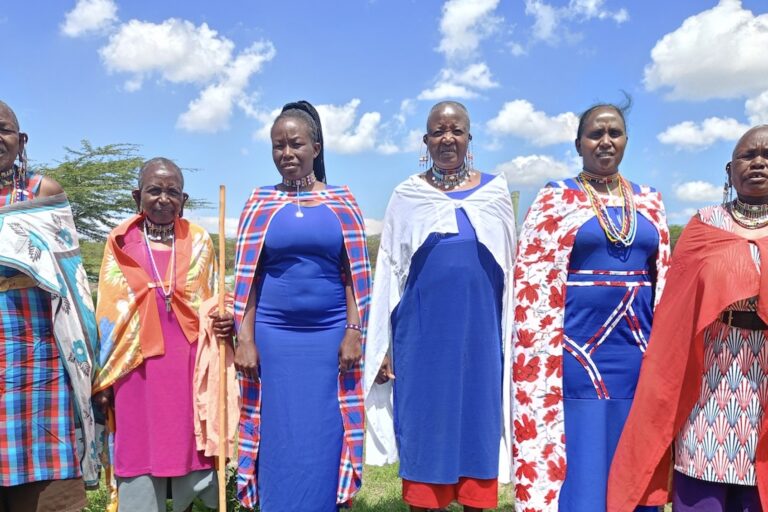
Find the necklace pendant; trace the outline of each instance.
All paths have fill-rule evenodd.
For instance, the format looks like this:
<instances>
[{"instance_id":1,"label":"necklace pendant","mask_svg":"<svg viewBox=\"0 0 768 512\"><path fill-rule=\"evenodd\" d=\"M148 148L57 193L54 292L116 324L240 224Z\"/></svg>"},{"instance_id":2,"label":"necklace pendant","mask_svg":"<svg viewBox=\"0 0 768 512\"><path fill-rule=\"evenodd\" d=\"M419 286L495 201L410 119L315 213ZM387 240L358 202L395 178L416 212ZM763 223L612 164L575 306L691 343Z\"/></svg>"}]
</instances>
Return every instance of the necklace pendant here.
<instances>
[{"instance_id":1,"label":"necklace pendant","mask_svg":"<svg viewBox=\"0 0 768 512\"><path fill-rule=\"evenodd\" d=\"M165 296L165 300L166 312L169 313L171 312L171 297L169 296Z\"/></svg>"},{"instance_id":2,"label":"necklace pendant","mask_svg":"<svg viewBox=\"0 0 768 512\"><path fill-rule=\"evenodd\" d=\"M295 213L295 217L299 218L303 218L304 217L304 213L302 211L298 211Z\"/></svg>"}]
</instances>

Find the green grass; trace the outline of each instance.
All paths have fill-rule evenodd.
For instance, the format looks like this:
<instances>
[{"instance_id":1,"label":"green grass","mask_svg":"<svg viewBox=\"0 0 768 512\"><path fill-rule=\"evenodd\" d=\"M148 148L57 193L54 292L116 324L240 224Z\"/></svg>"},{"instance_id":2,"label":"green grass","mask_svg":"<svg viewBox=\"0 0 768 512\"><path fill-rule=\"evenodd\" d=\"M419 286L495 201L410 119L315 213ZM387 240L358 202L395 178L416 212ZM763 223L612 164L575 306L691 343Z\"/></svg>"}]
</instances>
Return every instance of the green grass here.
<instances>
[{"instance_id":1,"label":"green grass","mask_svg":"<svg viewBox=\"0 0 768 512\"><path fill-rule=\"evenodd\" d=\"M366 466L364 474L364 486L354 501L353 512L407 512L408 508L401 500L401 484L397 473L398 469L396 465L381 467ZM108 493L103 484L99 490L88 493L89 505L84 512L103 512L108 502ZM513 512L513 490L511 485L500 486L499 499L499 508L494 510L502 512ZM238 506L233 496L234 479L230 478L228 489L228 512L239 512L247 510ZM193 512L206 512L210 509L196 503L193 508ZM462 510L460 506L455 504L448 508L448 511L455 512ZM168 511L172 510L169 504Z\"/></svg>"}]
</instances>

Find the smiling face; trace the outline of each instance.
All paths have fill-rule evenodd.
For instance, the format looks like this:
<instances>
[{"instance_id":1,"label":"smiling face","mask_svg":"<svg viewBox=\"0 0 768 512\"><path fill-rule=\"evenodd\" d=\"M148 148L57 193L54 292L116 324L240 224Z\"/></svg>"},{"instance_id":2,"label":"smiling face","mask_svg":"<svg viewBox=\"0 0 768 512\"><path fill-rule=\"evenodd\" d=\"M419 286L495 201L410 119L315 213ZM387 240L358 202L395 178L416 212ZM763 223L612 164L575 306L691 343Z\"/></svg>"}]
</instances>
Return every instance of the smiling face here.
<instances>
[{"instance_id":1,"label":"smiling face","mask_svg":"<svg viewBox=\"0 0 768 512\"><path fill-rule=\"evenodd\" d=\"M0 102L0 171L4 171L9 169L13 166L16 159L23 151L25 139L25 135L20 133L18 124L15 116L8 106Z\"/></svg>"},{"instance_id":2,"label":"smiling face","mask_svg":"<svg viewBox=\"0 0 768 512\"><path fill-rule=\"evenodd\" d=\"M616 173L622 160L627 142L626 127L623 119L615 109L610 107L599 107L589 113L584 122L584 128L582 134L575 142L576 148L583 161L583 169L596 175L608 176Z\"/></svg>"},{"instance_id":3,"label":"smiling face","mask_svg":"<svg viewBox=\"0 0 768 512\"><path fill-rule=\"evenodd\" d=\"M427 120L427 132L424 136L423 140L436 167L445 170L453 170L458 168L464 163L471 136L469 132L469 120L465 112L452 105L448 104L432 112Z\"/></svg>"},{"instance_id":4,"label":"smiling face","mask_svg":"<svg viewBox=\"0 0 768 512\"><path fill-rule=\"evenodd\" d=\"M768 124L748 130L740 139L734 149L728 172L732 183L740 199L752 203L768 203Z\"/></svg>"},{"instance_id":5,"label":"smiling face","mask_svg":"<svg viewBox=\"0 0 768 512\"><path fill-rule=\"evenodd\" d=\"M320 142L313 142L310 129L306 122L298 118L292 117L283 117L278 119L272 127L271 134L273 160L282 177L286 179L297 180L307 176L313 172L313 162L320 152Z\"/></svg>"},{"instance_id":6,"label":"smiling face","mask_svg":"<svg viewBox=\"0 0 768 512\"><path fill-rule=\"evenodd\" d=\"M152 163L142 172L141 188L133 191L133 197L142 213L154 224L165 225L172 223L176 218L182 214L184 205L188 197L183 191L183 181L180 170L161 163Z\"/></svg>"}]
</instances>

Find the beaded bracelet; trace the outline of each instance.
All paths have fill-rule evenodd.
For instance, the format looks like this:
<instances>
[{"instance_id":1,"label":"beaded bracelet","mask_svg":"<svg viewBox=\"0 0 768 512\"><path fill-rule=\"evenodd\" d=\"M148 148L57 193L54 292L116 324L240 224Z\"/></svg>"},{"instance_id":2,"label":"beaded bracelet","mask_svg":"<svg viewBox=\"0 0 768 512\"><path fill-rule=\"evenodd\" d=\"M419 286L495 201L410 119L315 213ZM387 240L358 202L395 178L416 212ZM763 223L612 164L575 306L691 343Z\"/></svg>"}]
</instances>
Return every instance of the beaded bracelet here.
<instances>
[{"instance_id":1,"label":"beaded bracelet","mask_svg":"<svg viewBox=\"0 0 768 512\"><path fill-rule=\"evenodd\" d=\"M362 329L361 325L355 324L346 324L345 327L345 329L350 329L355 330L362 333Z\"/></svg>"}]
</instances>

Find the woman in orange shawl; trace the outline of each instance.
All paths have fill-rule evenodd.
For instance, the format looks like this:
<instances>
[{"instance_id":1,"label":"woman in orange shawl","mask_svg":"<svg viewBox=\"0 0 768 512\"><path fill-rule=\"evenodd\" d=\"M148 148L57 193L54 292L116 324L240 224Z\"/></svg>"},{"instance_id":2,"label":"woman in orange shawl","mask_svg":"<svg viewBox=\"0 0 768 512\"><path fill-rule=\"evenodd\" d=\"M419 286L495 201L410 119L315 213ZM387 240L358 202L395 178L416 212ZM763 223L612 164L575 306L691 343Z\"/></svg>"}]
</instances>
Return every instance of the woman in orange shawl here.
<instances>
[{"instance_id":1,"label":"woman in orange shawl","mask_svg":"<svg viewBox=\"0 0 768 512\"><path fill-rule=\"evenodd\" d=\"M658 307L633 406L612 465L608 493L609 512L630 512L639 501L649 498L662 503L668 495L671 453L675 456L672 480L672 499L675 512L768 511L768 445L763 412L768 400L768 124L750 129L739 139L727 168L726 196L722 205L704 208L688 223L676 247L667 287ZM737 199L729 199L731 189L736 191Z\"/></svg>"}]
</instances>

